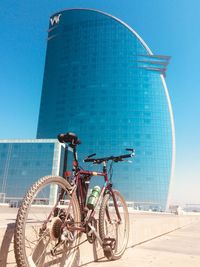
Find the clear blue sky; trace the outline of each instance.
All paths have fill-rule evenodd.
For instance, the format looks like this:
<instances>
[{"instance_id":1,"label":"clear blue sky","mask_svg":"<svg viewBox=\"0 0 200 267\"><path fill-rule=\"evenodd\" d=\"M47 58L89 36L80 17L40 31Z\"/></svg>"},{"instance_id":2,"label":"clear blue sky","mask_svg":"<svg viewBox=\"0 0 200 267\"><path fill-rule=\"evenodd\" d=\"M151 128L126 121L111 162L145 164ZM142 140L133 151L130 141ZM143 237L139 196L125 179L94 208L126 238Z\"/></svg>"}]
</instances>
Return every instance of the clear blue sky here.
<instances>
[{"instance_id":1,"label":"clear blue sky","mask_svg":"<svg viewBox=\"0 0 200 267\"><path fill-rule=\"evenodd\" d=\"M95 8L111 14L121 19L138 32L155 54L172 55L166 79L172 103L175 121L176 135L176 167L172 190L172 202L189 203L200 203L200 77L200 0L95 0L48 0L0 0L0 25L1 29L0 42L0 123L1 127L0 138L34 138L36 134L45 58L46 48L46 41L49 18L51 14L64 8L79 7Z\"/></svg>"}]
</instances>

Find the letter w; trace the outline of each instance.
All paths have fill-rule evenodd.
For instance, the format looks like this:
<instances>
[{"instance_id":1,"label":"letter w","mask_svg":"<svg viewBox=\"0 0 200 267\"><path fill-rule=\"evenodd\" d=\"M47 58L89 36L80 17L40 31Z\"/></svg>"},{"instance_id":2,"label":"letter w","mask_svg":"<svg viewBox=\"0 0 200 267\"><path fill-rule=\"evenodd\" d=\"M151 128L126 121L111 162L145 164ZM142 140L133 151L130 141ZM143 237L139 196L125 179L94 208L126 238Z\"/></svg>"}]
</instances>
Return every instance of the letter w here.
<instances>
[{"instance_id":1,"label":"letter w","mask_svg":"<svg viewBox=\"0 0 200 267\"><path fill-rule=\"evenodd\" d=\"M60 18L61 14L60 14L56 16L55 16L52 18L50 18L51 25L53 26L55 24L59 23Z\"/></svg>"}]
</instances>

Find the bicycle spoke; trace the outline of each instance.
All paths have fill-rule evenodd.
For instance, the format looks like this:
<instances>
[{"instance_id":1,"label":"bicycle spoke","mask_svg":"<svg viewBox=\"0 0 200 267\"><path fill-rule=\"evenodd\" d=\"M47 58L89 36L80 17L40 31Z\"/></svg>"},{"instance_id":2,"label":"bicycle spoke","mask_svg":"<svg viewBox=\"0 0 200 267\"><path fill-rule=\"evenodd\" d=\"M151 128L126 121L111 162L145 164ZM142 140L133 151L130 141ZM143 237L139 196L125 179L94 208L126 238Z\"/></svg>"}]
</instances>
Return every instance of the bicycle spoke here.
<instances>
[{"instance_id":1,"label":"bicycle spoke","mask_svg":"<svg viewBox=\"0 0 200 267\"><path fill-rule=\"evenodd\" d=\"M106 245L108 246L106 247L111 246L112 252L107 252L110 250L106 250L105 255L107 257L110 259L116 259L120 258L122 254L123 254L127 244L128 238L128 231L126 230L128 227L128 213L125 201L124 201L119 192L115 191L114 191L117 206L116 208L112 197L110 194L105 195L101 206L99 219L100 221L100 235L103 241L105 237L105 242L107 242L106 240L110 238L110 242L115 242L110 245ZM119 222L118 214L116 210L117 207L121 218ZM114 248L112 247L114 244ZM109 244L109 240L108 243Z\"/></svg>"},{"instance_id":2,"label":"bicycle spoke","mask_svg":"<svg viewBox=\"0 0 200 267\"><path fill-rule=\"evenodd\" d=\"M50 241L50 237L44 248L43 247L43 251L38 259L38 260L35 261L36 264L40 263L40 261L42 257L44 254L45 252L46 254L46 249ZM34 250L33 254L34 256L34 252L35 252Z\"/></svg>"},{"instance_id":3,"label":"bicycle spoke","mask_svg":"<svg viewBox=\"0 0 200 267\"><path fill-rule=\"evenodd\" d=\"M70 245L65 245L64 242L59 243L65 223L69 223L74 226L75 222L80 222L80 212L76 196L70 197L66 190L69 185L63 178L47 176L38 181L28 192L19 210L19 213L16 230L17 228L17 240L15 237L15 254L17 254L19 266L28 267L32 266L37 267L52 266L71 266L71 265L75 259L76 251L70 248L78 245L80 238L77 231L73 231L74 240ZM52 191L50 197L56 204L50 206L48 201L42 202L48 196L45 194L50 192L51 188L56 188L57 191ZM60 190L65 190L66 194L62 196L66 202L70 199L70 205L60 204L58 200L60 199ZM68 209L70 215L68 218L65 214ZM20 246L17 244L20 240ZM66 244L68 241L66 236Z\"/></svg>"}]
</instances>

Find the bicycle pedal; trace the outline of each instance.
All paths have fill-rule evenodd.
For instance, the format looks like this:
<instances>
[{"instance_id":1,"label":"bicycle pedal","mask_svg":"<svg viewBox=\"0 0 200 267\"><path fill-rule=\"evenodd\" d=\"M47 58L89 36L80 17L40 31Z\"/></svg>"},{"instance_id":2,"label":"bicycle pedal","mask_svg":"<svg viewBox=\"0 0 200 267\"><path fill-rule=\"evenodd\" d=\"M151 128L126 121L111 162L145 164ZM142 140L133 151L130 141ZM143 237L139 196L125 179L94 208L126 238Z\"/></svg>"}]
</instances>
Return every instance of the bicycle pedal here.
<instances>
[{"instance_id":1,"label":"bicycle pedal","mask_svg":"<svg viewBox=\"0 0 200 267\"><path fill-rule=\"evenodd\" d=\"M112 238L104 238L103 243L102 245L103 249L107 251L108 250L114 250L116 245L116 239Z\"/></svg>"}]
</instances>

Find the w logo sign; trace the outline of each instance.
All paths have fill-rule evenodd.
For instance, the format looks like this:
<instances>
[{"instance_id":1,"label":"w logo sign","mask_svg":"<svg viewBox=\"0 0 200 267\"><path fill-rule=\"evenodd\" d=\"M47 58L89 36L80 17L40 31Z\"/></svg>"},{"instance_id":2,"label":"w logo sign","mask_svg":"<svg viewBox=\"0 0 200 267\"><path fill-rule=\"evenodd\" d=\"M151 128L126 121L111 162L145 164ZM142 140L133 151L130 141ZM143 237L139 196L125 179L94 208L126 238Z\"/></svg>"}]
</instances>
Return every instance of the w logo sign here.
<instances>
[{"instance_id":1,"label":"w logo sign","mask_svg":"<svg viewBox=\"0 0 200 267\"><path fill-rule=\"evenodd\" d=\"M52 18L50 18L50 22L53 27L54 24L58 24L59 23L61 14L59 14L57 15Z\"/></svg>"}]
</instances>

